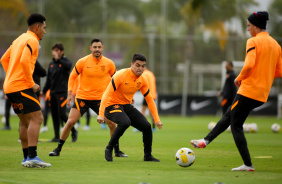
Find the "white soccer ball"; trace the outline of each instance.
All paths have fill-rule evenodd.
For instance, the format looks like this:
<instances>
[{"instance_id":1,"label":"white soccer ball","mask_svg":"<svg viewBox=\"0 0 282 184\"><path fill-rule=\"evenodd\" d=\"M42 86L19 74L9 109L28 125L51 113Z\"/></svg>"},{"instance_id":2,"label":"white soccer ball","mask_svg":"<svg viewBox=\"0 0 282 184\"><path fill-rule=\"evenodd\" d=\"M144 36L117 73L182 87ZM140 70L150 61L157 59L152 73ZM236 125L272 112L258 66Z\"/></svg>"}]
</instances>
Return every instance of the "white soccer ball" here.
<instances>
[{"instance_id":1,"label":"white soccer ball","mask_svg":"<svg viewBox=\"0 0 282 184\"><path fill-rule=\"evenodd\" d=\"M193 151L191 149L187 148L183 148L179 149L176 153L176 162L179 166L184 167L188 167L192 165L194 163L195 159L195 155Z\"/></svg>"},{"instance_id":2,"label":"white soccer ball","mask_svg":"<svg viewBox=\"0 0 282 184\"><path fill-rule=\"evenodd\" d=\"M4 115L1 120L2 122L2 124L6 124L6 119Z\"/></svg>"},{"instance_id":3,"label":"white soccer ball","mask_svg":"<svg viewBox=\"0 0 282 184\"><path fill-rule=\"evenodd\" d=\"M275 133L276 133L280 132L280 128L281 128L279 124L276 123L271 126L271 130Z\"/></svg>"},{"instance_id":4,"label":"white soccer ball","mask_svg":"<svg viewBox=\"0 0 282 184\"><path fill-rule=\"evenodd\" d=\"M248 128L251 133L256 133L258 131L258 127L256 123L253 123L249 124Z\"/></svg>"},{"instance_id":5,"label":"white soccer ball","mask_svg":"<svg viewBox=\"0 0 282 184\"><path fill-rule=\"evenodd\" d=\"M249 131L250 133L249 124L248 123L244 123L243 126L243 131L248 133Z\"/></svg>"},{"instance_id":6,"label":"white soccer ball","mask_svg":"<svg viewBox=\"0 0 282 184\"><path fill-rule=\"evenodd\" d=\"M208 125L208 129L211 130L216 126L216 123L214 122L210 122Z\"/></svg>"}]
</instances>

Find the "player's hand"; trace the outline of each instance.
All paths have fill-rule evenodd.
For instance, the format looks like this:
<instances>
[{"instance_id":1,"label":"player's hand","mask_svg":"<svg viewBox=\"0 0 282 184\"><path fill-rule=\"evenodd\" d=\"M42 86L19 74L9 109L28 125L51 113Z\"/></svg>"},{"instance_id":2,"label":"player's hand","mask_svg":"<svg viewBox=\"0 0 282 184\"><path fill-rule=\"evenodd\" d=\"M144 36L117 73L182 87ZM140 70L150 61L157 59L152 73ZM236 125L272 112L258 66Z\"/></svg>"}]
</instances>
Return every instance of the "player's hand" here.
<instances>
[{"instance_id":1,"label":"player's hand","mask_svg":"<svg viewBox=\"0 0 282 184\"><path fill-rule=\"evenodd\" d=\"M104 117L99 115L97 118L97 122L100 124L104 123Z\"/></svg>"},{"instance_id":2,"label":"player's hand","mask_svg":"<svg viewBox=\"0 0 282 184\"><path fill-rule=\"evenodd\" d=\"M40 91L40 86L37 84L35 84L32 88L33 91L36 92Z\"/></svg>"},{"instance_id":3,"label":"player's hand","mask_svg":"<svg viewBox=\"0 0 282 184\"><path fill-rule=\"evenodd\" d=\"M134 104L135 102L134 98L133 100L132 98L131 104Z\"/></svg>"},{"instance_id":4,"label":"player's hand","mask_svg":"<svg viewBox=\"0 0 282 184\"><path fill-rule=\"evenodd\" d=\"M44 95L44 93L42 92L40 92L40 96L43 97Z\"/></svg>"},{"instance_id":5,"label":"player's hand","mask_svg":"<svg viewBox=\"0 0 282 184\"><path fill-rule=\"evenodd\" d=\"M52 54L56 62L59 58L58 53L57 52L52 50Z\"/></svg>"},{"instance_id":6,"label":"player's hand","mask_svg":"<svg viewBox=\"0 0 282 184\"><path fill-rule=\"evenodd\" d=\"M237 78L234 80L235 85L238 87L240 87L241 83L241 81L238 81Z\"/></svg>"},{"instance_id":7,"label":"player's hand","mask_svg":"<svg viewBox=\"0 0 282 184\"><path fill-rule=\"evenodd\" d=\"M74 100L74 96L70 94L68 94L67 100L67 104L70 108L71 106L71 104Z\"/></svg>"},{"instance_id":8,"label":"player's hand","mask_svg":"<svg viewBox=\"0 0 282 184\"><path fill-rule=\"evenodd\" d=\"M155 123L159 129L162 129L163 123L160 121Z\"/></svg>"}]
</instances>

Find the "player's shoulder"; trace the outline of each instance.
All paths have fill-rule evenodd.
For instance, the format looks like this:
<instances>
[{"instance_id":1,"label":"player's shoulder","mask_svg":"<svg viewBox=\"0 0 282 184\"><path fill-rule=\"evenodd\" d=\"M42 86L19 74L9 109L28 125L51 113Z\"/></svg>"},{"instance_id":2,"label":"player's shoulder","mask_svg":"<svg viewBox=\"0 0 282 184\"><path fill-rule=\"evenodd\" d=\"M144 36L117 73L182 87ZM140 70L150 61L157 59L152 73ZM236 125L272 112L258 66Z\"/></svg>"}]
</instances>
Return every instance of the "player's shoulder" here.
<instances>
[{"instance_id":1,"label":"player's shoulder","mask_svg":"<svg viewBox=\"0 0 282 184\"><path fill-rule=\"evenodd\" d=\"M103 55L102 54L102 58L103 62L105 62L109 64L114 64L113 60L110 59Z\"/></svg>"},{"instance_id":2,"label":"player's shoulder","mask_svg":"<svg viewBox=\"0 0 282 184\"><path fill-rule=\"evenodd\" d=\"M88 55L87 55L79 59L77 62L86 62L88 60L92 58L90 56L92 55L90 54Z\"/></svg>"}]
</instances>

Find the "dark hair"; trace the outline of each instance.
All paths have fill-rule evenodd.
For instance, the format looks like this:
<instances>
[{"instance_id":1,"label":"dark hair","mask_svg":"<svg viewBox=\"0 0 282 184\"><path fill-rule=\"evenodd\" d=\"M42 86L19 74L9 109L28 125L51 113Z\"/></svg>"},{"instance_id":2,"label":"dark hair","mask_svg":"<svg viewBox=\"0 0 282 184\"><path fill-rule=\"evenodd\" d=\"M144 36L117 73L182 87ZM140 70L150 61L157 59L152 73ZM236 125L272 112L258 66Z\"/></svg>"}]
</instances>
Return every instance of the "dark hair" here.
<instances>
[{"instance_id":1,"label":"dark hair","mask_svg":"<svg viewBox=\"0 0 282 184\"><path fill-rule=\"evenodd\" d=\"M46 19L43 15L37 13L33 13L35 14L32 14L28 17L27 22L28 26L30 26L34 24L35 23L42 23L47 20Z\"/></svg>"},{"instance_id":2,"label":"dark hair","mask_svg":"<svg viewBox=\"0 0 282 184\"><path fill-rule=\"evenodd\" d=\"M56 43L52 48L52 50L56 48L60 49L62 52L64 49L64 47L62 43Z\"/></svg>"},{"instance_id":3,"label":"dark hair","mask_svg":"<svg viewBox=\"0 0 282 184\"><path fill-rule=\"evenodd\" d=\"M103 46L103 42L99 39L95 38L91 41L91 45L95 42L101 42Z\"/></svg>"},{"instance_id":4,"label":"dark hair","mask_svg":"<svg viewBox=\"0 0 282 184\"><path fill-rule=\"evenodd\" d=\"M144 61L146 62L146 57L143 55L139 53L135 54L134 54L132 59L132 63L133 63L137 60Z\"/></svg>"},{"instance_id":5,"label":"dark hair","mask_svg":"<svg viewBox=\"0 0 282 184\"><path fill-rule=\"evenodd\" d=\"M233 62L231 61L226 61L232 68L233 66Z\"/></svg>"}]
</instances>

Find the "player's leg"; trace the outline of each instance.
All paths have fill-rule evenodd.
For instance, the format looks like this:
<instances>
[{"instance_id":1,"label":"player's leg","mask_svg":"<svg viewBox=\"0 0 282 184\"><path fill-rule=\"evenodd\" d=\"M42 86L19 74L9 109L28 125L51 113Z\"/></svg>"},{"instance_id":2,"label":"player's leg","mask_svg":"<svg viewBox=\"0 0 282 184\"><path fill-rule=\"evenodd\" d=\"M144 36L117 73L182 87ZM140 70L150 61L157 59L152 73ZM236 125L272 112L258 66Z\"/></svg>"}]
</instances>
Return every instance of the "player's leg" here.
<instances>
[{"instance_id":1,"label":"player's leg","mask_svg":"<svg viewBox=\"0 0 282 184\"><path fill-rule=\"evenodd\" d=\"M61 121L59 115L59 107L60 109L59 99L57 95L56 94L52 94L51 97L50 101L51 109L51 114L53 122L54 134L54 138L49 141L50 142L58 142L60 137L60 125Z\"/></svg>"},{"instance_id":2,"label":"player's leg","mask_svg":"<svg viewBox=\"0 0 282 184\"><path fill-rule=\"evenodd\" d=\"M1 130L9 130L11 129L10 124L10 115L11 101L7 98L6 97L5 104L5 127Z\"/></svg>"},{"instance_id":3,"label":"player's leg","mask_svg":"<svg viewBox=\"0 0 282 184\"><path fill-rule=\"evenodd\" d=\"M59 116L62 123L63 121L63 124L67 122L68 121L68 117L66 113L66 108L67 96L64 94L60 94L59 101L60 99ZM77 140L78 132L75 128L76 127L72 127L71 129L72 135L71 133L72 141L73 142L75 142Z\"/></svg>"},{"instance_id":4,"label":"player's leg","mask_svg":"<svg viewBox=\"0 0 282 184\"><path fill-rule=\"evenodd\" d=\"M17 114L20 120L19 136L21 141L23 154L24 156L22 163L23 166L23 163L27 160L28 156L28 137L27 130L28 132L29 119L21 113Z\"/></svg>"},{"instance_id":5,"label":"player's leg","mask_svg":"<svg viewBox=\"0 0 282 184\"><path fill-rule=\"evenodd\" d=\"M244 165L239 167L240 168L234 168L231 170L243 170L242 166L246 166L251 168L246 168L244 169L252 171L254 170L248 148L246 139L243 130L243 125L251 110L263 104L263 102L260 102L240 95L237 96L239 97L235 103L231 112L231 128L234 139L239 152L244 162Z\"/></svg>"},{"instance_id":6,"label":"player's leg","mask_svg":"<svg viewBox=\"0 0 282 184\"><path fill-rule=\"evenodd\" d=\"M105 117L109 120L117 124L117 126L113 134L112 135L108 145L107 146L105 150L105 159L108 161L113 161L112 152L115 145L119 143L119 140L126 130L130 125L131 124L130 120L124 111L124 109L122 105L118 105L114 106L110 106L105 109Z\"/></svg>"},{"instance_id":7,"label":"player's leg","mask_svg":"<svg viewBox=\"0 0 282 184\"><path fill-rule=\"evenodd\" d=\"M47 100L45 102L45 108L43 112L43 117L44 121L43 122L43 126L40 130L40 133L45 132L49 131L48 130L47 124L49 111L50 111L50 102L51 101Z\"/></svg>"}]
</instances>

